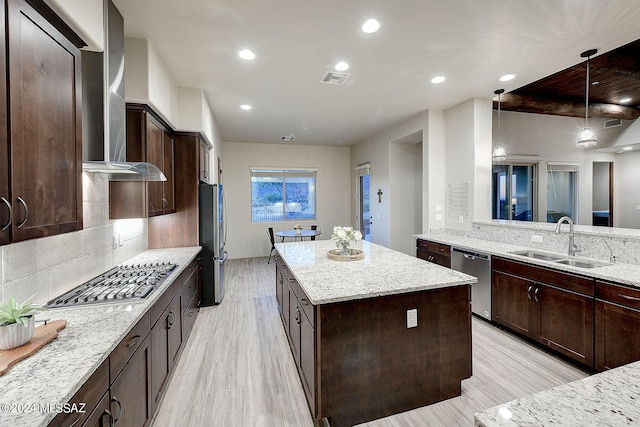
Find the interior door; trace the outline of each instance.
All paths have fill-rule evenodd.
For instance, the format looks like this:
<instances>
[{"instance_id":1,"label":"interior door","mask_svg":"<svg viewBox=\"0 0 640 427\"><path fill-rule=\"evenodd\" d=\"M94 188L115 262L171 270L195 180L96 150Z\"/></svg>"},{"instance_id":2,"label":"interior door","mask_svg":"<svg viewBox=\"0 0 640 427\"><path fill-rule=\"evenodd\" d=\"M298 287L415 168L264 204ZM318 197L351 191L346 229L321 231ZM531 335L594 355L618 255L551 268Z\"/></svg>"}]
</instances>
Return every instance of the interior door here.
<instances>
[{"instance_id":1,"label":"interior door","mask_svg":"<svg viewBox=\"0 0 640 427\"><path fill-rule=\"evenodd\" d=\"M370 241L371 222L370 199L370 166L368 163L363 165L359 165L356 169L357 184L356 187L357 213L357 227L361 232L363 236L363 240Z\"/></svg>"}]
</instances>

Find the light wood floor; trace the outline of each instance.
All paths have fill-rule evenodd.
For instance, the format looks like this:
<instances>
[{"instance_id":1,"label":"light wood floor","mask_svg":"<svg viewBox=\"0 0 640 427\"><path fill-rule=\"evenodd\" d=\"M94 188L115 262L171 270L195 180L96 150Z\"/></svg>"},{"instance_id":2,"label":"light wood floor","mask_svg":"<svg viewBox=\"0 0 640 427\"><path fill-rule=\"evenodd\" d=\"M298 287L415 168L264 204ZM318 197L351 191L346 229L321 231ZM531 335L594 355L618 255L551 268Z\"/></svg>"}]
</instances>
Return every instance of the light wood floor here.
<instances>
[{"instance_id":1,"label":"light wood floor","mask_svg":"<svg viewBox=\"0 0 640 427\"><path fill-rule=\"evenodd\" d=\"M155 418L153 427L173 426L268 427L297 427L314 426L279 316L275 296L275 266L266 264L266 257L226 261L226 294L220 306L202 308ZM473 413L539 391L582 378L587 374L474 317L473 326L473 377L462 382L462 395L446 401L360 425L370 427L441 426L473 426Z\"/></svg>"}]
</instances>

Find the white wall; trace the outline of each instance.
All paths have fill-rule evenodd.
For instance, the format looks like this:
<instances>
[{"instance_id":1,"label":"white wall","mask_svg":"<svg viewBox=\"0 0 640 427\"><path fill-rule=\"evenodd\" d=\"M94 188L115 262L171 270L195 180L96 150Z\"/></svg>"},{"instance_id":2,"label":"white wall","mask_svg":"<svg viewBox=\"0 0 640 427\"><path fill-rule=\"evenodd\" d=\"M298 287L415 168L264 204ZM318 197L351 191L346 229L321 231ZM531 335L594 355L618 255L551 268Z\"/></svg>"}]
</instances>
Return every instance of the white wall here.
<instances>
[{"instance_id":1,"label":"white wall","mask_svg":"<svg viewBox=\"0 0 640 427\"><path fill-rule=\"evenodd\" d=\"M104 12L103 0L45 0L48 5L61 17L65 20L65 22L89 45L84 49L99 52L104 51L104 22L103 18Z\"/></svg>"},{"instance_id":2,"label":"white wall","mask_svg":"<svg viewBox=\"0 0 640 427\"><path fill-rule=\"evenodd\" d=\"M579 164L578 181L578 223L589 226L592 222L593 161L614 161L615 180L614 185L614 204L623 203L619 191L623 191L628 174L634 175L628 168L633 167L630 162L619 162L626 154L620 155L594 150L578 149L575 144L576 137L584 122L582 118L575 118L501 111L501 126L502 138L508 156L529 155L539 156L543 159L538 166L538 221L546 222L546 206L548 182L547 177L547 161ZM601 120L592 120L591 123L598 136L599 142L598 146L608 146L625 127L611 128L605 131ZM625 217L617 218L621 210L616 207L614 211L614 226L619 227L630 227ZM494 112L494 121L497 122L497 112Z\"/></svg>"},{"instance_id":3,"label":"white wall","mask_svg":"<svg viewBox=\"0 0 640 427\"><path fill-rule=\"evenodd\" d=\"M609 186L610 164L607 162L593 162L593 210L605 210L609 209Z\"/></svg>"},{"instance_id":4,"label":"white wall","mask_svg":"<svg viewBox=\"0 0 640 427\"><path fill-rule=\"evenodd\" d=\"M392 220L390 224L390 247L401 252L413 255L415 251L415 239L413 235L421 232L422 224L422 132L419 133L420 142L392 142L389 147L390 186L391 190L389 195L390 201L390 216Z\"/></svg>"},{"instance_id":5,"label":"white wall","mask_svg":"<svg viewBox=\"0 0 640 427\"><path fill-rule=\"evenodd\" d=\"M267 227L274 226L280 229L291 229L297 222L306 228L312 224L318 224L322 231L321 239L329 239L334 225L350 225L351 214L350 201L352 194L349 187L350 179L350 147L244 143L224 141L223 145L224 155L224 185L227 208L227 221L228 231L227 248L230 258L238 258L268 256L270 249L270 243L265 231ZM317 200L317 220L301 220L270 223L251 223L251 192L250 167L278 168L311 168L317 170L316 186Z\"/></svg>"},{"instance_id":6,"label":"white wall","mask_svg":"<svg viewBox=\"0 0 640 427\"><path fill-rule=\"evenodd\" d=\"M616 154L614 168L614 226L618 227L635 228L640 229L640 151L635 151L617 155Z\"/></svg>"},{"instance_id":7,"label":"white wall","mask_svg":"<svg viewBox=\"0 0 640 427\"><path fill-rule=\"evenodd\" d=\"M422 179L423 195L423 206L422 210L423 216L422 233L427 233L432 229L445 228L445 207L446 183L444 179L446 172L446 165L443 160L446 156L446 124L444 110L428 110L427 115L427 129L423 130L423 175Z\"/></svg>"}]
</instances>

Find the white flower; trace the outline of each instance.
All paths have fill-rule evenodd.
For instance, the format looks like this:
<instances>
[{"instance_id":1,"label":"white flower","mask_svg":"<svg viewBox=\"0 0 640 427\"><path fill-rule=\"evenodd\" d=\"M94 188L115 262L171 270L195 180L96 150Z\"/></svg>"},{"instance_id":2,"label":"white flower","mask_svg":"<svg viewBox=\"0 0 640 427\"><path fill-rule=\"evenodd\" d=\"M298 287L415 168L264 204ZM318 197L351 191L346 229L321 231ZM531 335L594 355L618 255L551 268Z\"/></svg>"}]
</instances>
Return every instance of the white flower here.
<instances>
[{"instance_id":1,"label":"white flower","mask_svg":"<svg viewBox=\"0 0 640 427\"><path fill-rule=\"evenodd\" d=\"M347 233L344 229L340 229L336 231L336 236L341 239L346 239L347 235Z\"/></svg>"},{"instance_id":2,"label":"white flower","mask_svg":"<svg viewBox=\"0 0 640 427\"><path fill-rule=\"evenodd\" d=\"M362 239L362 235L360 231L358 230L357 229L354 233L354 236L356 241Z\"/></svg>"},{"instance_id":3,"label":"white flower","mask_svg":"<svg viewBox=\"0 0 640 427\"><path fill-rule=\"evenodd\" d=\"M353 227L344 226L335 226L333 229L333 233L330 238L335 241L337 247L343 246L347 246L351 243L361 239L363 234L357 230L353 231Z\"/></svg>"}]
</instances>

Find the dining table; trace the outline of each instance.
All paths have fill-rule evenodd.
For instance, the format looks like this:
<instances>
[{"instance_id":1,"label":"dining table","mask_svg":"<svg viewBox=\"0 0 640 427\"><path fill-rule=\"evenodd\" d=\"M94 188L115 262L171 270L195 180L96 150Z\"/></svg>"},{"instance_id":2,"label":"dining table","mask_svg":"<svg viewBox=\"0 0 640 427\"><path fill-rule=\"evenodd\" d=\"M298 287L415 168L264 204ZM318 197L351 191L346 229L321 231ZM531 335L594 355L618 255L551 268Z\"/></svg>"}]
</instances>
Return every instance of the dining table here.
<instances>
[{"instance_id":1,"label":"dining table","mask_svg":"<svg viewBox=\"0 0 640 427\"><path fill-rule=\"evenodd\" d=\"M321 231L319 230L303 229L299 230L293 229L288 230L277 231L274 236L280 237L282 242L287 238L292 238L295 240L293 241L302 240L305 238L313 238L321 235Z\"/></svg>"}]
</instances>

